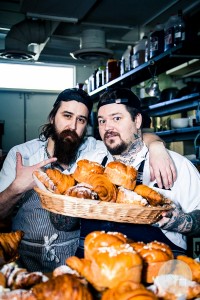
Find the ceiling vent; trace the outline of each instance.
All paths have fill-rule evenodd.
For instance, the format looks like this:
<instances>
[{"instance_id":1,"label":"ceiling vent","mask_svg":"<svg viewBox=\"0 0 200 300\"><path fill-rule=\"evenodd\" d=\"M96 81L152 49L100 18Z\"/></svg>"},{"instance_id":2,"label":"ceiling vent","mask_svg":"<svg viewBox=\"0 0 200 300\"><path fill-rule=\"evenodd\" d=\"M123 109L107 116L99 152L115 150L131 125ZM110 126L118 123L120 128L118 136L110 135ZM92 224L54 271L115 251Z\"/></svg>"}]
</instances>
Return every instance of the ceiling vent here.
<instances>
[{"instance_id":1,"label":"ceiling vent","mask_svg":"<svg viewBox=\"0 0 200 300\"><path fill-rule=\"evenodd\" d=\"M80 50L78 50L69 54L75 59L79 59L83 60L92 61L104 58L106 59L113 56L113 51L109 49L106 48L105 43L105 32L101 30L91 29L87 29L89 30L85 30L82 32L82 36L80 40Z\"/></svg>"},{"instance_id":2,"label":"ceiling vent","mask_svg":"<svg viewBox=\"0 0 200 300\"><path fill-rule=\"evenodd\" d=\"M51 34L53 29L52 22L47 21L35 20L31 20L27 19L12 26L10 30L5 38L5 49L0 51L0 58L18 60L37 60L40 54L48 40Z\"/></svg>"}]
</instances>

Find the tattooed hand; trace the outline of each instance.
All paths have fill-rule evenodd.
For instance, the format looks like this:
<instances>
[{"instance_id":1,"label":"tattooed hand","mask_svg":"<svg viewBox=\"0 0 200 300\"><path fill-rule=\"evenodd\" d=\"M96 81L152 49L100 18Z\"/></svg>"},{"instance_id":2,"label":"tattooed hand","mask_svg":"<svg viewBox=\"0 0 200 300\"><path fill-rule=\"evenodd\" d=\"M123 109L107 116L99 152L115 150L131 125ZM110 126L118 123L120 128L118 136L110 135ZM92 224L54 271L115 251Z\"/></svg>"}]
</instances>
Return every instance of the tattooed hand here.
<instances>
[{"instance_id":1,"label":"tattooed hand","mask_svg":"<svg viewBox=\"0 0 200 300\"><path fill-rule=\"evenodd\" d=\"M190 213L185 213L180 209L176 207L175 209L167 212L163 212L162 215L162 219L152 226L159 227L165 230L178 232L187 235L192 235L194 236L199 234L200 232L200 211L196 210Z\"/></svg>"}]
</instances>

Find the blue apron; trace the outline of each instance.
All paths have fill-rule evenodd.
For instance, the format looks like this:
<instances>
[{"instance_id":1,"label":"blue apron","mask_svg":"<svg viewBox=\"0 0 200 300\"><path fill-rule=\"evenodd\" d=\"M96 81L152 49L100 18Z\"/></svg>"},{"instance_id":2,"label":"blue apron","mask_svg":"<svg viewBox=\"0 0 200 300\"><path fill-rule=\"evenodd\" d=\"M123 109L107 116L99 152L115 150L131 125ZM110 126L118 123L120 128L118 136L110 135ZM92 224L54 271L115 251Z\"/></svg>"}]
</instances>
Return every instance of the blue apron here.
<instances>
[{"instance_id":1,"label":"blue apron","mask_svg":"<svg viewBox=\"0 0 200 300\"><path fill-rule=\"evenodd\" d=\"M156 240L166 244L170 247L173 252L175 257L181 254L186 254L186 251L173 243L167 238L160 228L154 227L150 225L143 224L139 224L121 223L101 220L81 219L81 225L79 245L76 252L76 256L80 258L84 258L84 239L90 232L95 231L104 231L106 232L111 231L116 232L120 232L127 236L130 239L136 242L139 241L143 241L144 243L148 243ZM142 162L138 170L137 184L141 184L142 182L144 165L145 161ZM107 161L106 156L103 160L102 164L104 167Z\"/></svg>"}]
</instances>

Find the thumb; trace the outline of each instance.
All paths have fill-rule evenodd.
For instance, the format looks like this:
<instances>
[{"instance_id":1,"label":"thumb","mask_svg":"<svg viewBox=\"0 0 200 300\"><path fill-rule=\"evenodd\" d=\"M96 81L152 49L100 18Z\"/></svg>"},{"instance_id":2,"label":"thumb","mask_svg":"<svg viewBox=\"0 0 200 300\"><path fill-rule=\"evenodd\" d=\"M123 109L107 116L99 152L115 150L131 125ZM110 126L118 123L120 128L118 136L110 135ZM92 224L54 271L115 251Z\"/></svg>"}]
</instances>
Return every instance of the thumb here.
<instances>
[{"instance_id":1,"label":"thumb","mask_svg":"<svg viewBox=\"0 0 200 300\"><path fill-rule=\"evenodd\" d=\"M17 152L16 153L16 168L19 169L22 165L22 157L21 153Z\"/></svg>"}]
</instances>

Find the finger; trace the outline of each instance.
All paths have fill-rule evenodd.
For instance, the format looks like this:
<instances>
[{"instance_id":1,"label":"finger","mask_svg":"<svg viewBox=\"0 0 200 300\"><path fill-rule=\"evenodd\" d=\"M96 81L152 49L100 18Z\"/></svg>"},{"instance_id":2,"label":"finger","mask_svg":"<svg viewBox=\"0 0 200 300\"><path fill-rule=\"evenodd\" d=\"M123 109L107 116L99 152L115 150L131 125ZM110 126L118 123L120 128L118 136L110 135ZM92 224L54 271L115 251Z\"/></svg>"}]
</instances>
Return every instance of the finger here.
<instances>
[{"instance_id":1,"label":"finger","mask_svg":"<svg viewBox=\"0 0 200 300\"><path fill-rule=\"evenodd\" d=\"M157 222L153 224L152 225L152 226L157 227L163 227L164 226L169 222L170 218L164 217L162 219Z\"/></svg>"},{"instance_id":2,"label":"finger","mask_svg":"<svg viewBox=\"0 0 200 300\"><path fill-rule=\"evenodd\" d=\"M153 168L151 166L149 167L150 169L150 181L154 181L155 179Z\"/></svg>"},{"instance_id":3,"label":"finger","mask_svg":"<svg viewBox=\"0 0 200 300\"><path fill-rule=\"evenodd\" d=\"M162 179L163 179L161 176L160 170L156 171L158 170L154 170L154 174L158 187L162 189L163 187L163 183Z\"/></svg>"},{"instance_id":4,"label":"finger","mask_svg":"<svg viewBox=\"0 0 200 300\"><path fill-rule=\"evenodd\" d=\"M36 168L41 168L58 160L57 159L56 157L52 157L52 158L47 159L41 162L36 165Z\"/></svg>"}]
</instances>

